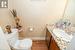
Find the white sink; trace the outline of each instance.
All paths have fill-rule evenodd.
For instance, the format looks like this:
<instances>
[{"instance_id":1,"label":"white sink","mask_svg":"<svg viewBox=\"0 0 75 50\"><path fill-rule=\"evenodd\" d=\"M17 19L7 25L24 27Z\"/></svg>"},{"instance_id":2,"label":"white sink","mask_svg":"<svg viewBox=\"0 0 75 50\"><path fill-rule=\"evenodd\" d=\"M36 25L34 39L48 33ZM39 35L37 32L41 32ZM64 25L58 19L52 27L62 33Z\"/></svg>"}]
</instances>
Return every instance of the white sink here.
<instances>
[{"instance_id":1,"label":"white sink","mask_svg":"<svg viewBox=\"0 0 75 50\"><path fill-rule=\"evenodd\" d=\"M53 33L55 36L60 38L66 41L70 41L72 38L73 37L69 35L63 30L58 28L54 28L56 29L53 29Z\"/></svg>"}]
</instances>

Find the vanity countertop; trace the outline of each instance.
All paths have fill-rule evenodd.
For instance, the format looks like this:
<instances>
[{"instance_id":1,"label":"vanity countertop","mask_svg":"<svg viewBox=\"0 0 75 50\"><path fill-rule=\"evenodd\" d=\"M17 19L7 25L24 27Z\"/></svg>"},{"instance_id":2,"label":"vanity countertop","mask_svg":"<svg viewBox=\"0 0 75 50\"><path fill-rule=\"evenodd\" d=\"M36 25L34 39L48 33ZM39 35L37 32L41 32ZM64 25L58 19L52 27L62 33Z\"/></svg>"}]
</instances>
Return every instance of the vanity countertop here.
<instances>
[{"instance_id":1,"label":"vanity countertop","mask_svg":"<svg viewBox=\"0 0 75 50\"><path fill-rule=\"evenodd\" d=\"M66 50L67 46L71 43L69 42L67 42L63 40L60 38L59 38L53 34L52 30L56 27L52 26L47 26L48 31L50 32L57 44L60 49L61 50Z\"/></svg>"}]
</instances>

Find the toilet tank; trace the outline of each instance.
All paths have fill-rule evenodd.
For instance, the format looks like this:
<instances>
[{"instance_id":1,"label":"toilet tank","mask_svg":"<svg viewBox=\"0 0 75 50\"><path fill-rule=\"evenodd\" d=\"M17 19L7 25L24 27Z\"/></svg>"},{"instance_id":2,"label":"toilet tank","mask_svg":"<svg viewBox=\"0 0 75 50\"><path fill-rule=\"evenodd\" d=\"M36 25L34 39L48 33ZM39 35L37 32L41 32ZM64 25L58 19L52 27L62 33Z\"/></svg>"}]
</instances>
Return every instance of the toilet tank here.
<instances>
[{"instance_id":1,"label":"toilet tank","mask_svg":"<svg viewBox=\"0 0 75 50\"><path fill-rule=\"evenodd\" d=\"M8 34L6 32L5 35L7 39L7 41L8 41L10 46L14 46L16 41L19 39L18 34L18 30L16 29L11 29L12 33Z\"/></svg>"}]
</instances>

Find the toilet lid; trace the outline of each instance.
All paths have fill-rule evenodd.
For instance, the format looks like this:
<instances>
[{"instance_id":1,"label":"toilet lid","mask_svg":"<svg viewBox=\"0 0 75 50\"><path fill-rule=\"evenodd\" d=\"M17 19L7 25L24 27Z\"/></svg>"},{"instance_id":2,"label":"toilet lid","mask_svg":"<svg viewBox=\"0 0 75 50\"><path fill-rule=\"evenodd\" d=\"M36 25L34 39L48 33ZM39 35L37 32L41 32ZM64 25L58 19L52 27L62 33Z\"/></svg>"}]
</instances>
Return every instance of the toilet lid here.
<instances>
[{"instance_id":1,"label":"toilet lid","mask_svg":"<svg viewBox=\"0 0 75 50\"><path fill-rule=\"evenodd\" d=\"M20 48L25 49L31 48L32 44L32 40L28 38L26 38L22 40L18 40L15 44L14 48L22 49Z\"/></svg>"}]
</instances>

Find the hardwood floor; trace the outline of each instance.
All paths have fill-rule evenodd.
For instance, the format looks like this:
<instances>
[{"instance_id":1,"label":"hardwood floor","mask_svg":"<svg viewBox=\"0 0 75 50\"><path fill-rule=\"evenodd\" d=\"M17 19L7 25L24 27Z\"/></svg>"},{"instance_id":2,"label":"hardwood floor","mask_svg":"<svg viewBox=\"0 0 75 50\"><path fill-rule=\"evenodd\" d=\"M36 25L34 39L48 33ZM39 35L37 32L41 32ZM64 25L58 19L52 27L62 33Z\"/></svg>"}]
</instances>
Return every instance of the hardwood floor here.
<instances>
[{"instance_id":1,"label":"hardwood floor","mask_svg":"<svg viewBox=\"0 0 75 50\"><path fill-rule=\"evenodd\" d=\"M33 40L32 50L48 50L45 40Z\"/></svg>"}]
</instances>

